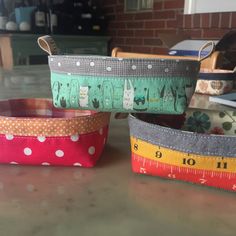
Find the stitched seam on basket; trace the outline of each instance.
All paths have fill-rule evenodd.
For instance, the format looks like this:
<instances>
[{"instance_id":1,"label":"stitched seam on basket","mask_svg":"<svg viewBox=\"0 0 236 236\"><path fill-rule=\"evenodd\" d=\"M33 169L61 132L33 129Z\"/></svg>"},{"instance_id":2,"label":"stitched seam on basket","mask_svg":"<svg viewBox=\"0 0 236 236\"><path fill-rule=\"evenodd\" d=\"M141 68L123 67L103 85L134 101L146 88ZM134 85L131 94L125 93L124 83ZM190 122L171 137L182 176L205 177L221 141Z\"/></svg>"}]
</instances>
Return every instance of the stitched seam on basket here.
<instances>
[{"instance_id":1,"label":"stitched seam on basket","mask_svg":"<svg viewBox=\"0 0 236 236\"><path fill-rule=\"evenodd\" d=\"M158 141L155 141L155 142L151 139L146 138L142 136L140 136L131 132L131 135L136 138L143 140L157 146L161 146L167 148L178 151L186 152L187 153L195 154L197 153L190 149L178 148L180 147L178 147L165 144L161 143L158 143ZM202 152L202 154L199 150L198 155L208 155L217 156L221 157L226 155L226 154L219 155L219 153L217 152ZM236 158L236 154L229 151L227 153L227 157L228 156L232 158ZM230 156L233 155L235 156Z\"/></svg>"},{"instance_id":2,"label":"stitched seam on basket","mask_svg":"<svg viewBox=\"0 0 236 236\"><path fill-rule=\"evenodd\" d=\"M52 76L54 80L56 78L53 76L62 76L60 75L67 76L64 78L60 77L60 79L68 79L68 78L72 79L71 76L77 76L72 78L75 79L80 79L80 77L84 78L85 79L102 79L121 80L130 79L135 80L135 79L139 81L142 80L155 80L166 81L167 79L171 80L175 80L182 79L187 80L187 79L191 81L192 80L197 80L195 75L189 76L171 75L167 76L163 76L157 75L156 77L154 76L150 76L150 77L142 75L142 77L138 77L138 75L128 76L127 75L121 76L114 75L114 77L111 75L108 76L96 75L79 74L71 73L71 75L67 75L69 74L66 72L57 71L53 70L51 76Z\"/></svg>"},{"instance_id":3,"label":"stitched seam on basket","mask_svg":"<svg viewBox=\"0 0 236 236\"><path fill-rule=\"evenodd\" d=\"M26 139L30 138L37 139L37 137L41 137L41 136L46 138L49 139L70 139L71 136L76 135L78 135L76 134L75 134L64 136L58 136L36 135L35 136L29 135L31 136L23 135L25 136L18 135L14 135L13 133L14 139L12 140L7 140L10 142L14 140L15 139ZM106 125L95 131L87 133L78 134L80 136L80 135L84 137L85 136L94 135L92 134L97 134L101 128L102 129L107 128L108 130L108 125ZM0 139L3 138L5 139L5 136L8 134L4 134L0 133ZM101 137L103 136L101 135L100 135ZM79 143L79 140L78 141Z\"/></svg>"},{"instance_id":4,"label":"stitched seam on basket","mask_svg":"<svg viewBox=\"0 0 236 236\"><path fill-rule=\"evenodd\" d=\"M160 128L155 125L149 124L145 124L145 122L138 120L132 117L129 118L132 119L133 119L134 125L136 128L140 129L137 124L138 123L142 122L142 130L144 126L149 128L152 127L152 129L157 130L158 130L159 133L164 132L168 134L170 134L175 137L179 137L183 139L188 139L194 134L186 135L177 134L178 130L177 132L169 131L169 132L164 128ZM153 144L166 147L169 148L181 151L186 152L192 153L193 151L194 150L181 148L177 146L174 146L163 143L158 142L158 140L148 139L142 135L138 134L136 129L134 133L131 129L130 133L135 136L141 139L145 139L147 141L152 143ZM204 138L208 141L213 139L215 141L221 139L218 137L206 137L200 134L194 135L196 138L197 136L201 138L199 139L204 139ZM202 154L209 155L215 155L219 156L218 149L216 152L208 151L202 152ZM235 139L233 138L224 137L224 143L228 143L229 141L227 140L230 140L232 144L236 141L232 139ZM234 155L231 157L236 157L236 153L227 150L227 155ZM225 155L226 150L221 150L225 153L220 156ZM197 151L200 153L201 153L199 150ZM132 121L133 120L129 121L132 122ZM183 131L178 131L181 132Z\"/></svg>"},{"instance_id":5,"label":"stitched seam on basket","mask_svg":"<svg viewBox=\"0 0 236 236\"><path fill-rule=\"evenodd\" d=\"M46 132L46 136L54 136L52 135L59 136L69 135L78 134L84 134L84 133L93 131L100 127L100 124L104 125L108 124L110 119L110 115L108 116L109 115L104 116L104 113L100 115L103 115L103 117L99 117L99 119L94 117L92 119L88 120L84 120L85 125L86 123L88 124L79 129L79 125L77 125L72 129L71 127L70 132L68 131L66 132L70 134L64 134L67 133L63 130L62 132L58 131L59 132L54 131L50 132ZM33 124L33 122L31 122L31 126L25 127L26 131L22 132L17 131L17 128L15 132L14 129L7 127L7 129L2 129L0 132L3 134L22 135L18 133L21 133L27 136L27 132L29 129L30 133L28 136L33 135L39 136L43 134L42 133L38 133L35 131L32 132L31 128ZM64 127L68 127L70 122L73 123L69 119L62 123L66 126ZM51 119L47 126L44 126L44 129L46 129L54 122ZM42 120L39 122L43 124L46 122ZM8 119L8 125L12 124L11 123ZM93 126L88 125L89 122L89 124L93 123ZM28 121L27 124L31 121L30 120L26 120ZM80 126L82 123L83 122L80 122ZM36 133L38 134L34 134L34 132ZM73 131L77 130L76 131L76 132ZM11 130L13 131L9 131L10 130ZM99 124L98 122L99 120Z\"/></svg>"},{"instance_id":6,"label":"stitched seam on basket","mask_svg":"<svg viewBox=\"0 0 236 236\"><path fill-rule=\"evenodd\" d=\"M173 59L169 58L146 58L126 58L118 57L100 56L90 56L82 55L84 56L76 55L50 55L52 56L48 56L50 60L51 58L55 59L59 59L58 60L62 58L65 60L65 59L69 61L72 59L88 61L95 60L100 61L102 60L112 62L116 61L120 61L121 58L123 60L121 61L142 62L146 62L146 61L150 62L154 62L158 61L162 62L181 63L185 64L186 62L189 63L194 63L198 62L197 60L181 59L175 59L173 56Z\"/></svg>"},{"instance_id":7,"label":"stitched seam on basket","mask_svg":"<svg viewBox=\"0 0 236 236\"><path fill-rule=\"evenodd\" d=\"M205 159L212 160L212 157L209 157L203 156L204 154L191 153L192 158L193 157ZM146 138L141 138L131 135L135 140L136 138L142 141L144 141L148 143L148 142L153 145L155 146L159 146L165 148L167 148L163 145L159 145L152 143L147 140L144 139ZM180 152L180 153L182 152L183 154L187 154L190 152L186 152L175 149L172 149L172 151ZM231 158L231 160L236 162L236 158L235 158L231 156L224 156L226 158ZM223 156L216 155L211 155L213 156L216 158L220 158Z\"/></svg>"}]
</instances>

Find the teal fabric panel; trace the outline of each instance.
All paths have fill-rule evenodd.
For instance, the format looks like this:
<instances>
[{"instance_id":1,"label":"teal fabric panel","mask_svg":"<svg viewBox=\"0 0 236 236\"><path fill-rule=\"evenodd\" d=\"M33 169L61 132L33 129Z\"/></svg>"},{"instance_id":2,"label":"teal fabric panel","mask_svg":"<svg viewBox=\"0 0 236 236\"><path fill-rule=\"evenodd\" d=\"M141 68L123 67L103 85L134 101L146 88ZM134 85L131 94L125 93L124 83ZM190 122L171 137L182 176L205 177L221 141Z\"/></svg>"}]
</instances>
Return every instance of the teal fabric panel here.
<instances>
[{"instance_id":1,"label":"teal fabric panel","mask_svg":"<svg viewBox=\"0 0 236 236\"><path fill-rule=\"evenodd\" d=\"M70 108L96 110L111 112L142 112L166 114L180 114L184 112L195 89L196 84L196 80L192 78L180 77L171 77L167 78L163 77L126 76L120 77L75 75L51 72L51 85L53 96L54 105L59 108Z\"/></svg>"}]
</instances>

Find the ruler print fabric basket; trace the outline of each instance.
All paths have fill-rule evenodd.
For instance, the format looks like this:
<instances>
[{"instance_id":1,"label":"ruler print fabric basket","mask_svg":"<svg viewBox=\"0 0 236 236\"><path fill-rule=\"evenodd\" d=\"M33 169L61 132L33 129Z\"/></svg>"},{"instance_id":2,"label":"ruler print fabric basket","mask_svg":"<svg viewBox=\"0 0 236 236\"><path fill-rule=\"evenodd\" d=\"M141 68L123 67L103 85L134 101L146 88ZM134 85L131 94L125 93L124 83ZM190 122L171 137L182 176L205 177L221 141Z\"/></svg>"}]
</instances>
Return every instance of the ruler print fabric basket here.
<instances>
[{"instance_id":1,"label":"ruler print fabric basket","mask_svg":"<svg viewBox=\"0 0 236 236\"><path fill-rule=\"evenodd\" d=\"M55 44L49 36L44 36L38 40L40 46L50 54L49 59L49 64L51 72L51 85L53 96L54 105L59 108L70 108L96 110L110 112L139 112L156 113L179 114L184 112L195 89L197 76L199 71L200 63L196 60L178 59L138 58L118 58L97 56L53 55L57 53Z\"/></svg>"},{"instance_id":2,"label":"ruler print fabric basket","mask_svg":"<svg viewBox=\"0 0 236 236\"><path fill-rule=\"evenodd\" d=\"M109 119L110 119L110 113L101 113L90 111L70 110L66 110L54 108L50 99L14 99L10 100L4 100L0 101L0 144L1 148L0 157L0 163L34 165L53 165L93 167L100 157L107 139Z\"/></svg>"},{"instance_id":3,"label":"ruler print fabric basket","mask_svg":"<svg viewBox=\"0 0 236 236\"><path fill-rule=\"evenodd\" d=\"M181 180L193 183L214 187L236 192L236 136L218 135L209 135L192 132L182 131L179 127L171 128L147 122L146 119L137 115L130 115L129 120L132 158L132 168L134 172L149 175L158 176L171 179Z\"/></svg>"}]
</instances>

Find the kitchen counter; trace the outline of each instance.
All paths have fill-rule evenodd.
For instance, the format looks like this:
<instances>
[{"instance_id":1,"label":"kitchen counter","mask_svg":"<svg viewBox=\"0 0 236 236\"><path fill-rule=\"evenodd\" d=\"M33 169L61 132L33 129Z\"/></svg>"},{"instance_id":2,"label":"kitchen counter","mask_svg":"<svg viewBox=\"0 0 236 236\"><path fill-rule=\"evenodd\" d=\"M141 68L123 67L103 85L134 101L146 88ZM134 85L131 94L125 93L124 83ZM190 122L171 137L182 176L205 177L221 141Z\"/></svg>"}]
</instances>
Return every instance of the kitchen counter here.
<instances>
[{"instance_id":1,"label":"kitchen counter","mask_svg":"<svg viewBox=\"0 0 236 236\"><path fill-rule=\"evenodd\" d=\"M166 180L156 177L142 176L131 172L129 137L127 120L116 120L112 118L108 142L101 159L95 168L87 169L76 167L44 167L0 165L0 236L22 235L27 236L60 236L81 235L90 236L94 235L125 236L158 235L163 236L167 235L196 236L200 235L229 236L236 234L236 194L223 191L176 181ZM51 97L50 88L49 71L47 66L33 66L31 67L23 67L10 72L1 71L0 80L0 99L16 97Z\"/></svg>"}]
</instances>

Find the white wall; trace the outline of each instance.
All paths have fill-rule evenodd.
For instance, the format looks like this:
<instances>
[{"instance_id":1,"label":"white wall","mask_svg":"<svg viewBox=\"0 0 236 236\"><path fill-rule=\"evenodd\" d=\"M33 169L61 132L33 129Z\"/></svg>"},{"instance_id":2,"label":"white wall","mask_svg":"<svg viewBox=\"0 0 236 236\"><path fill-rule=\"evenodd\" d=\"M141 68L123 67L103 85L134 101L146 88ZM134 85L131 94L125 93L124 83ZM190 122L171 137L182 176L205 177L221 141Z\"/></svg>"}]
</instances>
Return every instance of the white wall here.
<instances>
[{"instance_id":1,"label":"white wall","mask_svg":"<svg viewBox=\"0 0 236 236\"><path fill-rule=\"evenodd\" d=\"M185 0L185 3L184 14L205 13L212 12L229 12L236 11L236 0Z\"/></svg>"}]
</instances>

